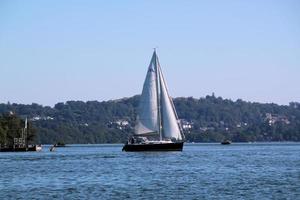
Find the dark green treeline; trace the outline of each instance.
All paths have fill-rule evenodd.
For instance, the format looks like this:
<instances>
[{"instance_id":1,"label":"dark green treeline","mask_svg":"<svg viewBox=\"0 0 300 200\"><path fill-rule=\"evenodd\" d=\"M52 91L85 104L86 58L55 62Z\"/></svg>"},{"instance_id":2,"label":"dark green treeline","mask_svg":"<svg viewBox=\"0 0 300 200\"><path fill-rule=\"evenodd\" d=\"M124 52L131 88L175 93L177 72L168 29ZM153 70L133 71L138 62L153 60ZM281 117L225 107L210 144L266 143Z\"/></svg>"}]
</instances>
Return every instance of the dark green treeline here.
<instances>
[{"instance_id":1,"label":"dark green treeline","mask_svg":"<svg viewBox=\"0 0 300 200\"><path fill-rule=\"evenodd\" d=\"M240 100L234 101L213 96L197 99L191 97L185 98L175 98L174 103L186 134L186 139L191 142L219 142L226 138L236 142L261 141L300 141L300 103L293 102L288 105L253 103ZM126 141L128 136L133 133L135 118L139 100L139 95L134 97L111 101L102 101L104 102L92 101L85 102L79 101L69 101L65 103L57 103L53 108L48 106L43 106L36 104L27 105L19 104L0 104L0 113L4 114L11 112L15 113L23 119L28 116L31 124L36 128L36 136L34 142L39 143L57 143L58 141L68 143L117 143ZM8 129L19 129L22 125L22 121L10 127L2 120L9 115L5 115L1 117L0 132L0 139L7 137Z\"/></svg>"}]
</instances>

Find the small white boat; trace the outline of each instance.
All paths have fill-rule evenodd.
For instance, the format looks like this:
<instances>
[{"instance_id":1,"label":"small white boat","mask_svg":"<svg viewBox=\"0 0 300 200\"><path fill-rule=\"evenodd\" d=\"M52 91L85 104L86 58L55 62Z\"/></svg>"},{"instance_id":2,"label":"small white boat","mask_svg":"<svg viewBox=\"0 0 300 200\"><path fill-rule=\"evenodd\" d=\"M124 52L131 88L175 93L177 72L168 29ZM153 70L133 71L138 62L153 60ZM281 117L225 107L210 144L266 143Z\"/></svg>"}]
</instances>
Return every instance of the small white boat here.
<instances>
[{"instance_id":1,"label":"small white boat","mask_svg":"<svg viewBox=\"0 0 300 200\"><path fill-rule=\"evenodd\" d=\"M56 150L56 147L54 145L50 147L50 150L51 152Z\"/></svg>"}]
</instances>

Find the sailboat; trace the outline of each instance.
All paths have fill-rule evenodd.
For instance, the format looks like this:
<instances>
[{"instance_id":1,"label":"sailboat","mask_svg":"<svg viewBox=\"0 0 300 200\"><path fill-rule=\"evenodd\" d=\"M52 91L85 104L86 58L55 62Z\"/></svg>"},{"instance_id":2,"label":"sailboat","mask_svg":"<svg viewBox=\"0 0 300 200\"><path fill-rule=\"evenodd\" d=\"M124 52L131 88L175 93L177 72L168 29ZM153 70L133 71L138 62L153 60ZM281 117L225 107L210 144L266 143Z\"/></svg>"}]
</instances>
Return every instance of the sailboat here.
<instances>
[{"instance_id":1,"label":"sailboat","mask_svg":"<svg viewBox=\"0 0 300 200\"><path fill-rule=\"evenodd\" d=\"M140 97L140 104L138 109L135 129L134 134L125 144L122 151L182 151L185 138L171 97L170 98L166 83L159 62L156 50L154 50L144 83L142 93Z\"/></svg>"}]
</instances>

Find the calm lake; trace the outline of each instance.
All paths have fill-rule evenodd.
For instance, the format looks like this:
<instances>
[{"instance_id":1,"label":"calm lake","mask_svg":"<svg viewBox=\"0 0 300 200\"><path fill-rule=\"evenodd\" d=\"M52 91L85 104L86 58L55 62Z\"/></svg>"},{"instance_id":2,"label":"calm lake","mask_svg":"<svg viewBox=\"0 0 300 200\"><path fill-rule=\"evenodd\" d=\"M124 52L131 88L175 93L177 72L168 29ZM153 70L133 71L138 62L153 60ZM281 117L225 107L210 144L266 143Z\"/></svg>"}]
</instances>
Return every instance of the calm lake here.
<instances>
[{"instance_id":1,"label":"calm lake","mask_svg":"<svg viewBox=\"0 0 300 200\"><path fill-rule=\"evenodd\" d=\"M55 152L49 152L49 146L44 146L42 152L7 153L0 153L0 199L261 199L300 199L300 143L255 143L251 144L234 144L230 145L210 144L185 144L183 152L151 152L146 153L122 152L122 145L74 145L63 148L57 148Z\"/></svg>"}]
</instances>

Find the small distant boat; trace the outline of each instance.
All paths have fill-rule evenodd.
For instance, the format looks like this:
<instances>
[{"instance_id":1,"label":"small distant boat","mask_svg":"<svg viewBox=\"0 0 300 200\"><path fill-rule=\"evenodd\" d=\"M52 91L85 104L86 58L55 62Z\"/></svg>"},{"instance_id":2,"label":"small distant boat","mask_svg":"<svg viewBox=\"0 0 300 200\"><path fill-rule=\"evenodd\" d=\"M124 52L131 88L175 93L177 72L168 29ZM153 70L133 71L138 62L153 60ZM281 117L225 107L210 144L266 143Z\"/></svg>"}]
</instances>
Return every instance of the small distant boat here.
<instances>
[{"instance_id":1,"label":"small distant boat","mask_svg":"<svg viewBox=\"0 0 300 200\"><path fill-rule=\"evenodd\" d=\"M154 51L146 77L140 99L140 104L137 116L135 131L134 135L127 141L122 150L125 151L182 151L185 138L181 127L178 118L172 99L169 95L165 80L160 66L156 51Z\"/></svg>"},{"instance_id":2,"label":"small distant boat","mask_svg":"<svg viewBox=\"0 0 300 200\"><path fill-rule=\"evenodd\" d=\"M61 142L57 142L59 143L54 144L54 147L66 147L65 143Z\"/></svg>"},{"instance_id":3,"label":"small distant boat","mask_svg":"<svg viewBox=\"0 0 300 200\"><path fill-rule=\"evenodd\" d=\"M53 146L51 146L49 150L52 152L56 150L56 148L54 144Z\"/></svg>"},{"instance_id":4,"label":"small distant boat","mask_svg":"<svg viewBox=\"0 0 300 200\"><path fill-rule=\"evenodd\" d=\"M28 147L28 151L42 151L42 145L29 145Z\"/></svg>"},{"instance_id":5,"label":"small distant boat","mask_svg":"<svg viewBox=\"0 0 300 200\"><path fill-rule=\"evenodd\" d=\"M228 145L232 143L230 140L225 140L220 143L223 145Z\"/></svg>"}]
</instances>

